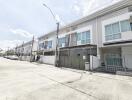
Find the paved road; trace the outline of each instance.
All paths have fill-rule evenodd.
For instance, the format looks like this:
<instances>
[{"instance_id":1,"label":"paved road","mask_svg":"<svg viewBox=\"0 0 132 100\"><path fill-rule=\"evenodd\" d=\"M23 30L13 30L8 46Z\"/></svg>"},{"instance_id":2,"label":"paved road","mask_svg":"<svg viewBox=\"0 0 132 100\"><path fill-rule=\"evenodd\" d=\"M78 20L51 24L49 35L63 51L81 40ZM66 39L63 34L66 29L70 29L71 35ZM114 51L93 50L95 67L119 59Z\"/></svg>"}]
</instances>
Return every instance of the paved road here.
<instances>
[{"instance_id":1,"label":"paved road","mask_svg":"<svg viewBox=\"0 0 132 100\"><path fill-rule=\"evenodd\" d=\"M0 58L0 100L132 100L132 79L131 77L112 75L106 74L96 73L90 74L92 73L80 71L68 69L60 69L50 65L32 63L21 61L15 61L2 58Z\"/></svg>"}]
</instances>

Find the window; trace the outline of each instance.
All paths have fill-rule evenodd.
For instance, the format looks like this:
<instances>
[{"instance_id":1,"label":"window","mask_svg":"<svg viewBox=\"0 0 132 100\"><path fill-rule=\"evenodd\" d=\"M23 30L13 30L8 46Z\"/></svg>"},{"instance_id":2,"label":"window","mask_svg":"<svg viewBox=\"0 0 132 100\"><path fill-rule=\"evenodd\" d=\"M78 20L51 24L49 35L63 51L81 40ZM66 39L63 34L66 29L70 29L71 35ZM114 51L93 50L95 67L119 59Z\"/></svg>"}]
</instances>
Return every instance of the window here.
<instances>
[{"instance_id":1,"label":"window","mask_svg":"<svg viewBox=\"0 0 132 100\"><path fill-rule=\"evenodd\" d=\"M86 32L77 33L77 41L81 41L81 44L85 44L90 43L90 39L91 41L90 36L90 31L86 31Z\"/></svg>"},{"instance_id":2,"label":"window","mask_svg":"<svg viewBox=\"0 0 132 100\"><path fill-rule=\"evenodd\" d=\"M116 39L120 39L121 37L121 32L126 32L131 30L130 23L128 20L125 20L111 24L105 26L105 40L107 41Z\"/></svg>"},{"instance_id":3,"label":"window","mask_svg":"<svg viewBox=\"0 0 132 100\"><path fill-rule=\"evenodd\" d=\"M115 34L120 33L120 27L119 29L120 25L119 27L119 22L112 24L112 33Z\"/></svg>"},{"instance_id":4,"label":"window","mask_svg":"<svg viewBox=\"0 0 132 100\"><path fill-rule=\"evenodd\" d=\"M40 49L44 48L44 43L40 43L39 46Z\"/></svg>"},{"instance_id":5,"label":"window","mask_svg":"<svg viewBox=\"0 0 132 100\"><path fill-rule=\"evenodd\" d=\"M52 48L52 41L48 41L48 45L47 46L48 48Z\"/></svg>"},{"instance_id":6,"label":"window","mask_svg":"<svg viewBox=\"0 0 132 100\"><path fill-rule=\"evenodd\" d=\"M120 28L119 23L119 22L112 24L112 27L113 39L117 39L121 38Z\"/></svg>"},{"instance_id":7,"label":"window","mask_svg":"<svg viewBox=\"0 0 132 100\"><path fill-rule=\"evenodd\" d=\"M65 46L66 38L64 36L63 38L59 38L58 40L59 44L58 42L59 47L64 47Z\"/></svg>"},{"instance_id":8,"label":"window","mask_svg":"<svg viewBox=\"0 0 132 100\"><path fill-rule=\"evenodd\" d=\"M80 41L81 39L81 33L77 33L77 41Z\"/></svg>"},{"instance_id":9,"label":"window","mask_svg":"<svg viewBox=\"0 0 132 100\"><path fill-rule=\"evenodd\" d=\"M105 28L105 35L108 35L112 34L112 30L111 23L110 25L106 25Z\"/></svg>"},{"instance_id":10,"label":"window","mask_svg":"<svg viewBox=\"0 0 132 100\"><path fill-rule=\"evenodd\" d=\"M86 32L82 32L81 44L86 44Z\"/></svg>"},{"instance_id":11,"label":"window","mask_svg":"<svg viewBox=\"0 0 132 100\"><path fill-rule=\"evenodd\" d=\"M124 32L132 30L130 28L130 22L128 20L125 20L120 22L121 24L121 32Z\"/></svg>"},{"instance_id":12,"label":"window","mask_svg":"<svg viewBox=\"0 0 132 100\"><path fill-rule=\"evenodd\" d=\"M107 41L121 38L120 27L120 25L118 21L117 23L115 23L108 25L105 26L105 40Z\"/></svg>"},{"instance_id":13,"label":"window","mask_svg":"<svg viewBox=\"0 0 132 100\"><path fill-rule=\"evenodd\" d=\"M86 34L86 43L90 43L91 39L90 38L90 31L87 31Z\"/></svg>"}]
</instances>

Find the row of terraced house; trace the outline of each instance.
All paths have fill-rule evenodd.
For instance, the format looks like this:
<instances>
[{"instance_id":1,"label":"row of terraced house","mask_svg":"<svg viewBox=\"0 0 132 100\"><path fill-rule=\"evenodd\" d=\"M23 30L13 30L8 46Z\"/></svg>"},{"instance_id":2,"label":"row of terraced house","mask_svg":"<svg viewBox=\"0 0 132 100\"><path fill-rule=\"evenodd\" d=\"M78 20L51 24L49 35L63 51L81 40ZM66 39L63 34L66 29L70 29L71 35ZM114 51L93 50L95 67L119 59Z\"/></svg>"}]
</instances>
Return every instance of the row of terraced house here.
<instances>
[{"instance_id":1,"label":"row of terraced house","mask_svg":"<svg viewBox=\"0 0 132 100\"><path fill-rule=\"evenodd\" d=\"M84 70L104 70L110 72L114 72L120 70L132 70L132 0L122 0L122 1L104 8L98 11L78 20L72 23L60 28L60 30L58 36L58 66L63 67L79 69ZM16 48L17 55L19 55L21 60L26 60L30 61L33 58L38 58L38 62L42 63L51 64L55 65L56 55L55 57L56 45L56 31L52 31L52 32L46 34L38 38L38 42L34 40L27 43L24 43Z\"/></svg>"}]
</instances>

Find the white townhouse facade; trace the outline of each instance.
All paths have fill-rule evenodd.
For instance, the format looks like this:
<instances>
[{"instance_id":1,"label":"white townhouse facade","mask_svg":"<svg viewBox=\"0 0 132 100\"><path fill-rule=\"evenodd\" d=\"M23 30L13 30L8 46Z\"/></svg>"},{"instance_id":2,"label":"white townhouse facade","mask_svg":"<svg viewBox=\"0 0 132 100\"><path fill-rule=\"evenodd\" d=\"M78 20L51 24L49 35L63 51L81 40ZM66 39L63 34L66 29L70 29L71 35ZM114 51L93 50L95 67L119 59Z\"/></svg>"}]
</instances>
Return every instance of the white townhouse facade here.
<instances>
[{"instance_id":1,"label":"white townhouse facade","mask_svg":"<svg viewBox=\"0 0 132 100\"><path fill-rule=\"evenodd\" d=\"M56 41L56 33L54 32L50 32L52 33L49 33L45 35L38 38L38 54L40 57L39 62L42 63L50 64L54 65L55 63L55 55Z\"/></svg>"},{"instance_id":2,"label":"white townhouse facade","mask_svg":"<svg viewBox=\"0 0 132 100\"><path fill-rule=\"evenodd\" d=\"M21 45L17 47L16 47L15 51L16 49L16 54L18 55L20 60L29 61L32 59L33 59L34 56L37 55L38 46L38 42L35 38L34 40L24 43Z\"/></svg>"},{"instance_id":3,"label":"white townhouse facade","mask_svg":"<svg viewBox=\"0 0 132 100\"><path fill-rule=\"evenodd\" d=\"M122 0L122 1L104 8L83 18L61 28L60 27L59 38L59 62L60 66L73 68L86 70L85 69L85 62L88 62L90 66L91 67L87 68L92 70L104 67L104 70L114 72L118 70L123 70L132 69L132 17L132 0ZM56 31L54 31L39 38L39 50L44 52L51 51L55 51L56 43ZM49 41L53 41L47 44L51 46L47 48L46 42ZM51 55L54 56L54 53L51 53ZM47 57L45 60L48 59Z\"/></svg>"}]
</instances>

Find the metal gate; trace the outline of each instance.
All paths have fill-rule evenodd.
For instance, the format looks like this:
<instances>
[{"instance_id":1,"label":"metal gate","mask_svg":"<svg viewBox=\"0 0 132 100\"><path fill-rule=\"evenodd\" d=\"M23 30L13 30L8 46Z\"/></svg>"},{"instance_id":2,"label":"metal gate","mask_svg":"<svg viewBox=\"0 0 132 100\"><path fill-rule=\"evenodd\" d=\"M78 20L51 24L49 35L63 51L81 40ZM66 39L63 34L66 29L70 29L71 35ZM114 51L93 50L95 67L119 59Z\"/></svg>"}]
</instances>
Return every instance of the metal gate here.
<instances>
[{"instance_id":1,"label":"metal gate","mask_svg":"<svg viewBox=\"0 0 132 100\"><path fill-rule=\"evenodd\" d=\"M106 54L105 57L105 70L108 72L116 73L114 72L118 71L124 71L125 69L123 67L123 60L120 55L116 54Z\"/></svg>"}]
</instances>

